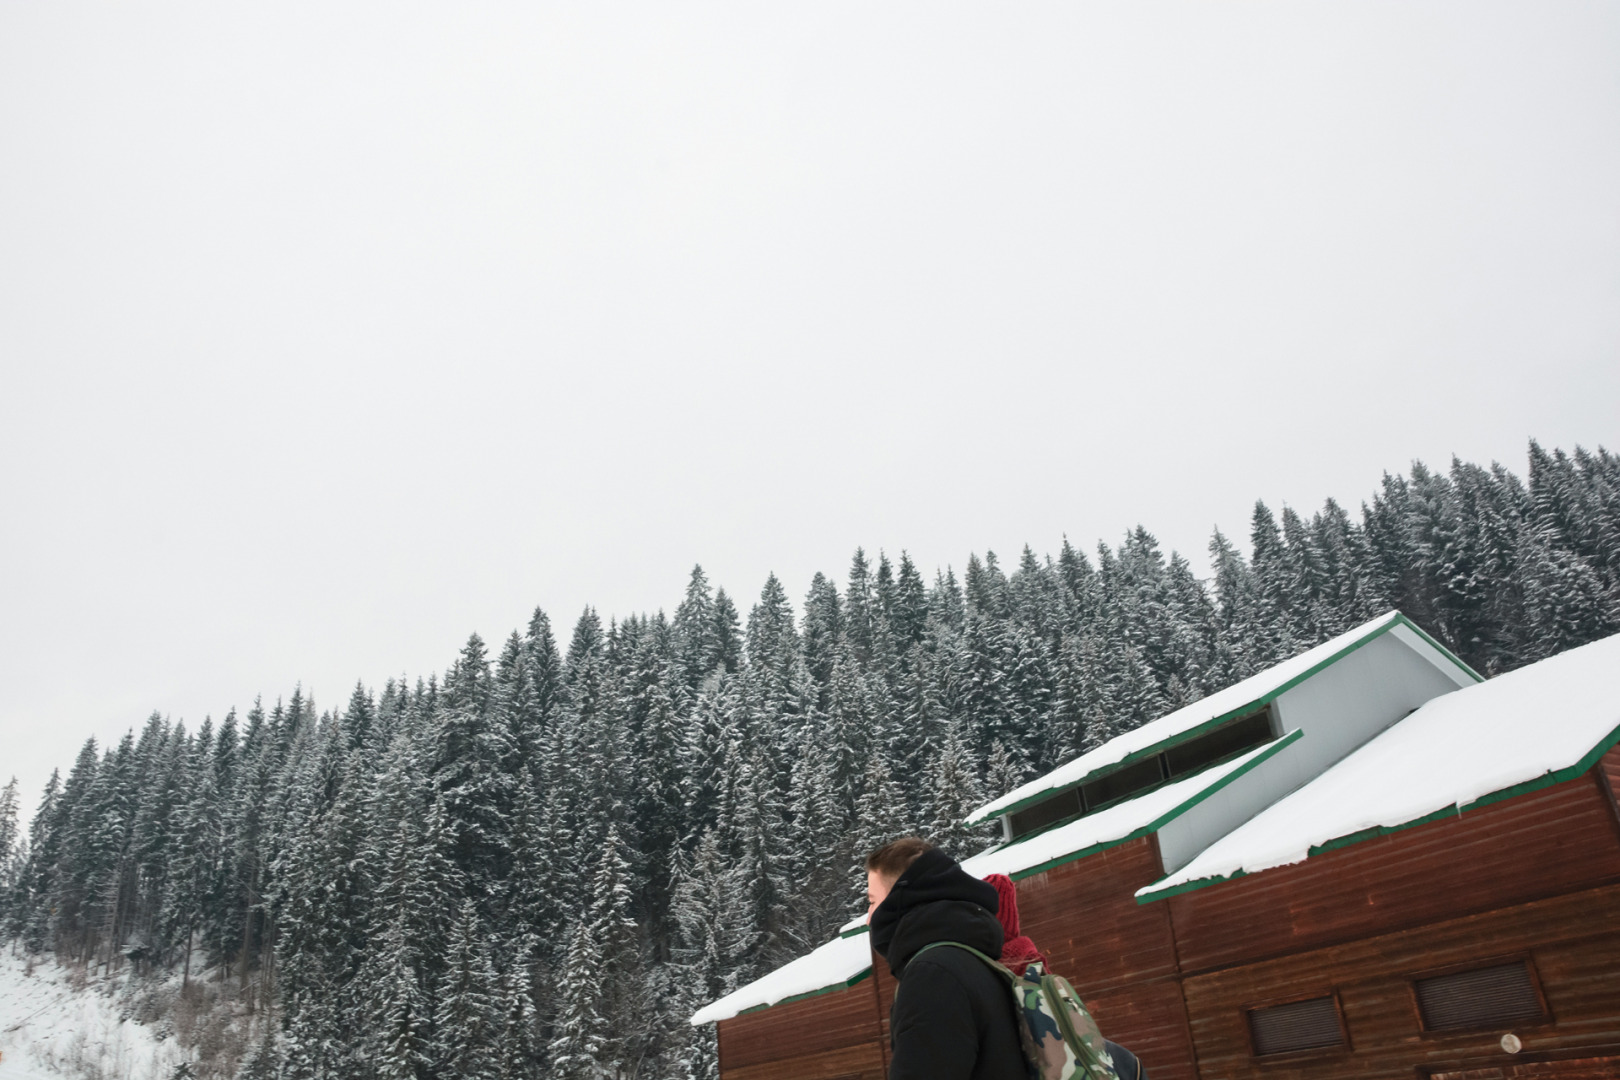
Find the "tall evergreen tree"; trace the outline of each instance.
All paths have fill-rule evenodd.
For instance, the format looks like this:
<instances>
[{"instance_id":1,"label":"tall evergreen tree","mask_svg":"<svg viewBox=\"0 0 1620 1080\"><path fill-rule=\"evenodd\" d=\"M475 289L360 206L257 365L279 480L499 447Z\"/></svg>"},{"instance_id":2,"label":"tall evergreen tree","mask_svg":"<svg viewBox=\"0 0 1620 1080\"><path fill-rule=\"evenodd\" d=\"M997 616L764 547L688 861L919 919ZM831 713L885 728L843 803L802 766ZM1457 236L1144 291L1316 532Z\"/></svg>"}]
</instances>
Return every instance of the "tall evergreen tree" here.
<instances>
[{"instance_id":1,"label":"tall evergreen tree","mask_svg":"<svg viewBox=\"0 0 1620 1080\"><path fill-rule=\"evenodd\" d=\"M741 626L736 606L722 587L716 591L713 615L713 631L715 668L729 674L737 673L742 658L742 641Z\"/></svg>"},{"instance_id":2,"label":"tall evergreen tree","mask_svg":"<svg viewBox=\"0 0 1620 1080\"><path fill-rule=\"evenodd\" d=\"M707 577L700 565L694 565L684 598L676 610L673 626L679 660L687 686L694 689L721 663L721 647L714 603Z\"/></svg>"},{"instance_id":3,"label":"tall evergreen tree","mask_svg":"<svg viewBox=\"0 0 1620 1080\"><path fill-rule=\"evenodd\" d=\"M22 839L19 825L17 779L13 775L0 791L0 932L8 931L15 933L15 913L21 902L18 892L22 868Z\"/></svg>"},{"instance_id":4,"label":"tall evergreen tree","mask_svg":"<svg viewBox=\"0 0 1620 1080\"><path fill-rule=\"evenodd\" d=\"M433 1056L438 1076L460 1080L500 1080L500 1046L503 1027L503 1001L484 938L476 904L465 901L452 929L447 952L445 974L439 988L435 1011Z\"/></svg>"},{"instance_id":5,"label":"tall evergreen tree","mask_svg":"<svg viewBox=\"0 0 1620 1080\"><path fill-rule=\"evenodd\" d=\"M958 859L966 858L985 846L983 830L976 830L964 824L967 816L983 802L975 773L974 764L965 740L961 738L957 724L947 724L945 739L930 768L931 810L928 831L934 843Z\"/></svg>"}]
</instances>

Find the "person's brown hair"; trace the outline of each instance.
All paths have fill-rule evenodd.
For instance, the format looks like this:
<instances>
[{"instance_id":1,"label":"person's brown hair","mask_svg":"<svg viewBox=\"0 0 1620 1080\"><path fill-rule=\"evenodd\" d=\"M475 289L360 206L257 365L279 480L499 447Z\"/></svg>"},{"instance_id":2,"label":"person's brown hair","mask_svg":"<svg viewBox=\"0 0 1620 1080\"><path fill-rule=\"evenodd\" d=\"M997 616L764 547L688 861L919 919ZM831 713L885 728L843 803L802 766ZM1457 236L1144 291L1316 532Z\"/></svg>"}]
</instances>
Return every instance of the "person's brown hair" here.
<instances>
[{"instance_id":1,"label":"person's brown hair","mask_svg":"<svg viewBox=\"0 0 1620 1080\"><path fill-rule=\"evenodd\" d=\"M866 871L877 873L885 879L897 880L902 873L925 852L933 849L933 845L919 837L907 836L880 847L868 854L865 860Z\"/></svg>"}]
</instances>

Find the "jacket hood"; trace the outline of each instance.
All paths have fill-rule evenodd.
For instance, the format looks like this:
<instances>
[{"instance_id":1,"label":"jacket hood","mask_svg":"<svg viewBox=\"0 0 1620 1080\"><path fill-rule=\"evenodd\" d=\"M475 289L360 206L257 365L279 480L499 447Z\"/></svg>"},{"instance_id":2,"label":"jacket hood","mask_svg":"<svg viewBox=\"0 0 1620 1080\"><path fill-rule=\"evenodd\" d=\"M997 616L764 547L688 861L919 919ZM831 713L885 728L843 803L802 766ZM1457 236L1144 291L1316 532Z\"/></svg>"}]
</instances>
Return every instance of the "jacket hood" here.
<instances>
[{"instance_id":1,"label":"jacket hood","mask_svg":"<svg viewBox=\"0 0 1620 1080\"><path fill-rule=\"evenodd\" d=\"M996 914L999 901L995 887L964 872L958 864L936 848L924 853L901 875L882 904L873 911L869 924L873 949L885 958L896 978L902 977L903 969L923 946L940 941L954 941L970 946L994 958L1000 956L1004 935Z\"/></svg>"}]
</instances>

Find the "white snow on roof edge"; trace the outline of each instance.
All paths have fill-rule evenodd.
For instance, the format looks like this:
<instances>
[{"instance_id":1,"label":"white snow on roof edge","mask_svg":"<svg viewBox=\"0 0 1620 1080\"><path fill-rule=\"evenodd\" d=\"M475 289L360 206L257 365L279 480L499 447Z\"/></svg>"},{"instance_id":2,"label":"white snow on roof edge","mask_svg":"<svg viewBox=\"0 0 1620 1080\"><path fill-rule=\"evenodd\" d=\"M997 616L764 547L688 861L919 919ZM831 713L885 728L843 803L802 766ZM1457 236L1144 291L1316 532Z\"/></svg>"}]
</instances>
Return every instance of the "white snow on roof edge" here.
<instances>
[{"instance_id":1,"label":"white snow on roof edge","mask_svg":"<svg viewBox=\"0 0 1620 1080\"><path fill-rule=\"evenodd\" d=\"M1244 771L1249 766L1283 751L1301 736L1297 730L1277 740L1193 776L1161 786L1144 795L1010 845L994 847L962 861L962 868L980 879L992 873L1017 874L1032 867L1117 843L1150 827L1161 825ZM851 986L870 970L870 947L864 914L843 926L837 939L705 1006L689 1019L693 1025L729 1019L752 1009L779 1004L790 999Z\"/></svg>"},{"instance_id":2,"label":"white snow on roof edge","mask_svg":"<svg viewBox=\"0 0 1620 1080\"><path fill-rule=\"evenodd\" d=\"M1014 875L1041 865L1116 844L1149 829L1158 828L1256 764L1279 753L1300 739L1303 733L1296 730L1232 759L1186 778L1167 783L1144 794L1022 840L977 855L961 862L965 871L982 878L993 873Z\"/></svg>"},{"instance_id":3,"label":"white snow on roof edge","mask_svg":"<svg viewBox=\"0 0 1620 1080\"><path fill-rule=\"evenodd\" d=\"M1430 701L1319 776L1211 845L1182 869L1136 892L1140 902L1301 861L1330 844L1381 830L1395 830L1450 811L1458 814L1521 786L1550 784L1620 741L1620 633Z\"/></svg>"},{"instance_id":4,"label":"white snow on roof edge","mask_svg":"<svg viewBox=\"0 0 1620 1080\"><path fill-rule=\"evenodd\" d=\"M846 936L837 937L807 954L712 1002L692 1015L689 1021L693 1026L729 1019L756 1007L780 1004L788 999L851 985L859 980L871 967L871 955L868 934L861 932Z\"/></svg>"},{"instance_id":5,"label":"white snow on roof edge","mask_svg":"<svg viewBox=\"0 0 1620 1080\"><path fill-rule=\"evenodd\" d=\"M1026 799L1076 783L1093 773L1116 764L1133 753L1147 749L1219 717L1242 710L1345 651L1406 621L1400 611L1395 609L1285 661L1113 739L1102 745L974 810L965 820L974 825L1004 812L1006 808Z\"/></svg>"}]
</instances>

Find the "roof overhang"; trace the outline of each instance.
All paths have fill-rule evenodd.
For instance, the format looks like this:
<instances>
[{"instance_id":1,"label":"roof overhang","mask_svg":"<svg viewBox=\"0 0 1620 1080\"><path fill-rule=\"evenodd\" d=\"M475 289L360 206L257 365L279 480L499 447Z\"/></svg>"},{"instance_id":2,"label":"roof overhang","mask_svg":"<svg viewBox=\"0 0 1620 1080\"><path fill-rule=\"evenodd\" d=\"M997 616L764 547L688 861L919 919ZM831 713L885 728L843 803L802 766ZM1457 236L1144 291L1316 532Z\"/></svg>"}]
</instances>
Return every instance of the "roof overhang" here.
<instances>
[{"instance_id":1,"label":"roof overhang","mask_svg":"<svg viewBox=\"0 0 1620 1080\"><path fill-rule=\"evenodd\" d=\"M1136 892L1141 904L1181 894L1471 811L1576 778L1594 767L1603 755L1620 743L1620 638L1618 634L1499 676L1472 688L1433 699L1304 786L1275 803L1210 846L1181 869Z\"/></svg>"},{"instance_id":2,"label":"roof overhang","mask_svg":"<svg viewBox=\"0 0 1620 1080\"><path fill-rule=\"evenodd\" d=\"M1460 687L1481 682L1484 678L1399 612L1391 611L1310 650L1123 735L976 809L966 819L970 825L1020 811L1058 793L1198 737L1220 725L1258 711L1303 682L1381 636L1393 632L1396 638L1441 670Z\"/></svg>"}]
</instances>

